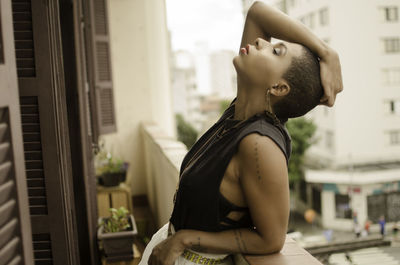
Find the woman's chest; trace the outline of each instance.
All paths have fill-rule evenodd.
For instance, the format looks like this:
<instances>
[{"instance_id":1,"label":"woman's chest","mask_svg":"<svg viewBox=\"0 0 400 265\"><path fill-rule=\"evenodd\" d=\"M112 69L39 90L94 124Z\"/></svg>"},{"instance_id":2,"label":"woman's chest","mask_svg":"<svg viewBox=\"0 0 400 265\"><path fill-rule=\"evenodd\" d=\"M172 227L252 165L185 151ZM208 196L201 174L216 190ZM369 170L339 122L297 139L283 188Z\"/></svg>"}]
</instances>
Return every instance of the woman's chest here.
<instances>
[{"instance_id":1,"label":"woman's chest","mask_svg":"<svg viewBox=\"0 0 400 265\"><path fill-rule=\"evenodd\" d=\"M242 207L247 207L247 205L241 185L240 180L240 166L238 156L234 155L228 164L222 178L219 188L219 192L230 202L235 205Z\"/></svg>"}]
</instances>

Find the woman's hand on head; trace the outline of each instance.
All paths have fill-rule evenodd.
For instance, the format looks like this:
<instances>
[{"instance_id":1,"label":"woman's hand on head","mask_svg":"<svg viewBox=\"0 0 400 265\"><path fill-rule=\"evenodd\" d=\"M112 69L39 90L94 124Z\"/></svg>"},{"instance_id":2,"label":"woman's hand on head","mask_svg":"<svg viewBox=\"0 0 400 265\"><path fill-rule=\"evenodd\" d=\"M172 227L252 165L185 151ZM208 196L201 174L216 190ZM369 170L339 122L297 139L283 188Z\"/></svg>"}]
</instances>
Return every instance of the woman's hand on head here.
<instances>
[{"instance_id":1,"label":"woman's hand on head","mask_svg":"<svg viewBox=\"0 0 400 265\"><path fill-rule=\"evenodd\" d=\"M148 261L148 265L173 265L178 257L182 254L185 248L184 244L180 237L179 232L174 235L169 237L154 247Z\"/></svg>"},{"instance_id":2,"label":"woman's hand on head","mask_svg":"<svg viewBox=\"0 0 400 265\"><path fill-rule=\"evenodd\" d=\"M320 58L320 72L322 85L324 90L324 94L320 101L320 104L325 105L331 107L334 105L337 93L340 93L343 89L342 77L340 61L337 52L330 48L325 54L325 55Z\"/></svg>"}]
</instances>

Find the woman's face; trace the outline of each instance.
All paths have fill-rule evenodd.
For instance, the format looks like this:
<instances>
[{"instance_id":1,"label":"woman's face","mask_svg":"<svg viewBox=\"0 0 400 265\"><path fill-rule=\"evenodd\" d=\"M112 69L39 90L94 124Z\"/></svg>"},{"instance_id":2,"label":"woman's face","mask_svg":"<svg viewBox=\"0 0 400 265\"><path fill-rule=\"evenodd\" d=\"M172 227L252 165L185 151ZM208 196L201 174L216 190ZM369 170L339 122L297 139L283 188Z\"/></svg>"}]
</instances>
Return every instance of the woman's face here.
<instances>
[{"instance_id":1,"label":"woman's face","mask_svg":"<svg viewBox=\"0 0 400 265\"><path fill-rule=\"evenodd\" d=\"M283 75L289 67L293 57L301 56L302 52L302 46L298 44L286 42L280 42L273 44L261 38L257 38L253 44L249 44L240 49L240 54L234 58L233 63L240 79L251 86L261 86L264 88L269 87L281 80Z\"/></svg>"}]
</instances>

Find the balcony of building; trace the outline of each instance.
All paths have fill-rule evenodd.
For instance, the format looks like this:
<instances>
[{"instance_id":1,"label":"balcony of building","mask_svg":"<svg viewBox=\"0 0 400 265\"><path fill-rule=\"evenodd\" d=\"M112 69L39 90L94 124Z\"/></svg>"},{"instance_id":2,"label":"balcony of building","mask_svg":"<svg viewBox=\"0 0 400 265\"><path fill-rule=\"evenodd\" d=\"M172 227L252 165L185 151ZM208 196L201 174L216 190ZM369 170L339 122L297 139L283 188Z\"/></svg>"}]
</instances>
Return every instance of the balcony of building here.
<instances>
[{"instance_id":1,"label":"balcony of building","mask_svg":"<svg viewBox=\"0 0 400 265\"><path fill-rule=\"evenodd\" d=\"M133 199L132 210L136 219L140 219L141 198L148 202L148 206L153 225L153 231L160 227L168 221L173 207L173 198L178 182L180 165L187 151L186 146L182 143L176 140L176 135L171 88L170 53L169 36L166 24L166 13L165 0L152 0L150 1L108 1L110 34L113 73L114 93L116 117L118 132L101 137L105 144L105 148L115 156L122 158L130 164L126 184L129 194ZM247 256L249 264L307 264L321 264L305 250L297 245L293 240L288 238L283 249L279 254L264 256ZM130 264L138 264L139 257Z\"/></svg>"},{"instance_id":2,"label":"balcony of building","mask_svg":"<svg viewBox=\"0 0 400 265\"><path fill-rule=\"evenodd\" d=\"M173 137L169 136L154 122L143 122L140 127L140 133L138 136L143 144L143 152L141 155L144 159L144 173L146 180L146 188L145 192L151 212L150 216L153 220L147 222L152 222L156 229L160 227L168 221L173 207L173 196L178 182L180 165L187 150L185 145L177 140ZM246 262L253 265L287 265L292 264L301 265L303 264L312 265L322 264L307 252L304 248L300 247L294 240L288 237L280 253L268 255L248 255L244 256ZM137 264L140 260L140 255L143 250L144 245L137 241L139 247L134 249L138 252L135 259L131 262L109 263L104 264ZM142 222L143 212L143 205L134 205L137 200L133 199L133 214L138 216L138 222Z\"/></svg>"}]
</instances>

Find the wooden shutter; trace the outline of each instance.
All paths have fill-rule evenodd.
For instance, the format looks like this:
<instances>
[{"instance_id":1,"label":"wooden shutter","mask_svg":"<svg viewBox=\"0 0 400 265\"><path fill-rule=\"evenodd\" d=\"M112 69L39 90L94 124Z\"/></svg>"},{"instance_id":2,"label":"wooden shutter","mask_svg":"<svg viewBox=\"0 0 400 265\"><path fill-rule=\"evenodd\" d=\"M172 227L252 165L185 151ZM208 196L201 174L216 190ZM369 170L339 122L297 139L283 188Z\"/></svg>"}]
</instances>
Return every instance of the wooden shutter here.
<instances>
[{"instance_id":1,"label":"wooden shutter","mask_svg":"<svg viewBox=\"0 0 400 265\"><path fill-rule=\"evenodd\" d=\"M0 265L7 264L33 264L33 260L31 230L28 208L28 201L24 168L22 139L20 113L18 106L18 93L12 25L11 6L11 0L5 0L0 2L0 100Z\"/></svg>"},{"instance_id":2,"label":"wooden shutter","mask_svg":"<svg viewBox=\"0 0 400 265\"><path fill-rule=\"evenodd\" d=\"M105 0L89 0L84 2L85 29L86 45L86 52L88 60L89 90L91 109L93 136L94 142L96 143L99 135L114 132L116 131L116 125L114 103L112 77L111 69L110 44L107 15L107 6Z\"/></svg>"},{"instance_id":3,"label":"wooden shutter","mask_svg":"<svg viewBox=\"0 0 400 265\"><path fill-rule=\"evenodd\" d=\"M20 98L20 107L23 137L24 154L29 200L29 210L31 218L34 258L36 265L47 264L79 264L74 233L75 224L72 196L72 182L71 167L69 157L68 128L66 124L66 113L61 44L60 35L58 1L12 0L12 8L15 42L16 59Z\"/></svg>"}]
</instances>

